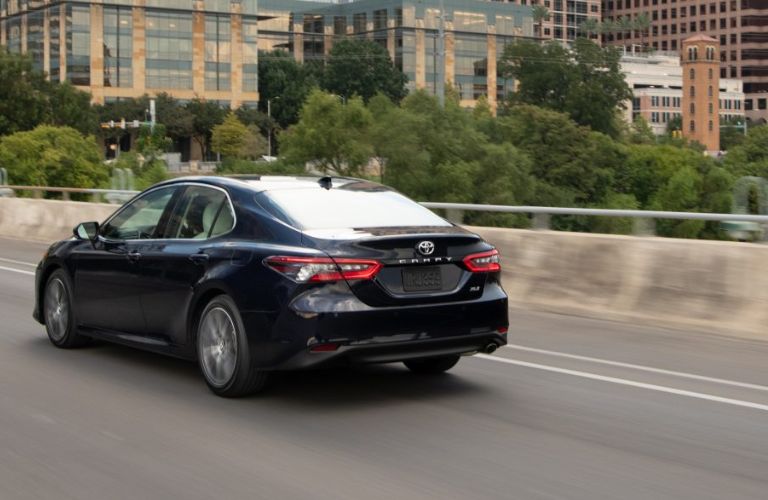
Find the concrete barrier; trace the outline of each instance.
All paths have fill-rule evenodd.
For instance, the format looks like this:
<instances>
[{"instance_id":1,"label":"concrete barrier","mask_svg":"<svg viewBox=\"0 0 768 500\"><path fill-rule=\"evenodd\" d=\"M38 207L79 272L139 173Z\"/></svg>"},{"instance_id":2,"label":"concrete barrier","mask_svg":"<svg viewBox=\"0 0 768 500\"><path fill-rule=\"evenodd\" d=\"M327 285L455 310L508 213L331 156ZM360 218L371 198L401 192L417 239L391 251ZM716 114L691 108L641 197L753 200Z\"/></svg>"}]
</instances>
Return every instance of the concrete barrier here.
<instances>
[{"instance_id":1,"label":"concrete barrier","mask_svg":"<svg viewBox=\"0 0 768 500\"><path fill-rule=\"evenodd\" d=\"M745 243L622 236L490 228L470 228L499 248L502 255L504 287L509 294L511 304L525 308L669 326L693 327L720 333L768 337L768 246Z\"/></svg>"},{"instance_id":2,"label":"concrete barrier","mask_svg":"<svg viewBox=\"0 0 768 500\"><path fill-rule=\"evenodd\" d=\"M78 223L86 221L103 221L119 207L116 205L106 204L22 198L0 198L0 236L51 242L67 238L72 235L72 230Z\"/></svg>"},{"instance_id":3,"label":"concrete barrier","mask_svg":"<svg viewBox=\"0 0 768 500\"><path fill-rule=\"evenodd\" d=\"M514 307L673 326L693 327L736 335L768 337L768 246L743 243L621 236L492 228L470 228L498 247L502 255L504 274L504 286ZM74 226L81 221L103 221L117 209L116 205L13 198L0 198L0 236L47 241L53 241L69 237Z\"/></svg>"}]
</instances>

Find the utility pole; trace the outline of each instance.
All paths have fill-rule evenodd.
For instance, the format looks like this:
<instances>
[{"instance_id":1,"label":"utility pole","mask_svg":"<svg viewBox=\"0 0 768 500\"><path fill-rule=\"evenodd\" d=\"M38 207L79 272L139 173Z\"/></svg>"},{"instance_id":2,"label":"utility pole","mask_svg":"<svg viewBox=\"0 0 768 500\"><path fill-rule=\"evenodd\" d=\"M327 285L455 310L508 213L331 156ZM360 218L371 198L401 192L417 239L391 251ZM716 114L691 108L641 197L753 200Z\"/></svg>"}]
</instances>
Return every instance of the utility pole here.
<instances>
[{"instance_id":1,"label":"utility pole","mask_svg":"<svg viewBox=\"0 0 768 500\"><path fill-rule=\"evenodd\" d=\"M150 99L150 123L151 131L154 132L156 121L156 100L154 99Z\"/></svg>"},{"instance_id":2,"label":"utility pole","mask_svg":"<svg viewBox=\"0 0 768 500\"><path fill-rule=\"evenodd\" d=\"M445 25L445 13L444 0L439 1L440 12L438 22L438 54L437 61L438 65L437 70L436 92L440 106L444 108L445 100Z\"/></svg>"},{"instance_id":3,"label":"utility pole","mask_svg":"<svg viewBox=\"0 0 768 500\"><path fill-rule=\"evenodd\" d=\"M271 110L271 99L268 99L267 102L268 127L268 156L272 157L272 133Z\"/></svg>"}]
</instances>

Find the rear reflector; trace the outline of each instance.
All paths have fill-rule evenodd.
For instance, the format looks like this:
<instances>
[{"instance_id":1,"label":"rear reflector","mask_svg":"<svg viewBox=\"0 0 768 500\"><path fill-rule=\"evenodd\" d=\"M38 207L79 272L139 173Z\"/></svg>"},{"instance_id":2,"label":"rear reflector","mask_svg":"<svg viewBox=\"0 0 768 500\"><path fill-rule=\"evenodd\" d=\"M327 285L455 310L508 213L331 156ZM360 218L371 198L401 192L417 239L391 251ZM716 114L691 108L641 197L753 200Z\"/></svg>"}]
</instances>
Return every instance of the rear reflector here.
<instances>
[{"instance_id":1,"label":"rear reflector","mask_svg":"<svg viewBox=\"0 0 768 500\"><path fill-rule=\"evenodd\" d=\"M265 259L264 263L269 267L298 283L315 282L328 282L344 280L368 280L373 278L378 272L382 266L379 262L372 260L367 260L336 258L337 259L287 256L273 256Z\"/></svg>"},{"instance_id":2,"label":"rear reflector","mask_svg":"<svg viewBox=\"0 0 768 500\"><path fill-rule=\"evenodd\" d=\"M499 327L498 329L497 327L497 332L501 334L506 334L508 331L508 327Z\"/></svg>"},{"instance_id":3,"label":"rear reflector","mask_svg":"<svg viewBox=\"0 0 768 500\"><path fill-rule=\"evenodd\" d=\"M486 252L468 255L463 260L463 262L469 271L478 273L481 272L497 272L501 270L500 261L498 251L495 249Z\"/></svg>"},{"instance_id":4,"label":"rear reflector","mask_svg":"<svg viewBox=\"0 0 768 500\"><path fill-rule=\"evenodd\" d=\"M310 352L332 352L337 350L340 346L339 344L331 343L327 343L325 344L316 344L310 348Z\"/></svg>"}]
</instances>

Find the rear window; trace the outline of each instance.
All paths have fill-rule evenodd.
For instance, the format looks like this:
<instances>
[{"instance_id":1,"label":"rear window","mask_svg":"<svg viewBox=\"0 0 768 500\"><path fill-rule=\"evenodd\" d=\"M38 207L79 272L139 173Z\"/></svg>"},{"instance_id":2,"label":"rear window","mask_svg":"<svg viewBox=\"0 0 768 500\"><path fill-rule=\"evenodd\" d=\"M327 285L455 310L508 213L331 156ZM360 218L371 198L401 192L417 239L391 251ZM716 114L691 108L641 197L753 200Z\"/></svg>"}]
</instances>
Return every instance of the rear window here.
<instances>
[{"instance_id":1,"label":"rear window","mask_svg":"<svg viewBox=\"0 0 768 500\"><path fill-rule=\"evenodd\" d=\"M338 188L328 190L317 187L308 189L289 189L269 191L259 193L258 200L265 208L284 221L302 230L346 228L407 227L414 226L450 226L451 224L424 207L396 192L382 189L378 190L354 190Z\"/></svg>"}]
</instances>

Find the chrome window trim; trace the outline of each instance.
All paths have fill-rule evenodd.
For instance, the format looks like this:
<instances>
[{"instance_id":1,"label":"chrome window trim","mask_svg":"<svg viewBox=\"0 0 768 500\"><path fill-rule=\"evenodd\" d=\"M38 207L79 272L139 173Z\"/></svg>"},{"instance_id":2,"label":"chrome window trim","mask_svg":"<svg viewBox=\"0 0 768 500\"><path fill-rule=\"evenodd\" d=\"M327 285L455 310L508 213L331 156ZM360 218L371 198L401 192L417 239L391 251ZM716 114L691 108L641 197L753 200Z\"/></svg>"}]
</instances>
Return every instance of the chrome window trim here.
<instances>
[{"instance_id":1,"label":"chrome window trim","mask_svg":"<svg viewBox=\"0 0 768 500\"><path fill-rule=\"evenodd\" d=\"M232 227L226 232L212 238L197 239L187 238L168 238L134 239L109 239L100 234L98 235L98 239L103 242L110 243L145 242L172 241L170 242L190 241L205 242L228 235L233 231L237 224L237 214L228 191L221 187L203 183L193 182L188 181L153 187L137 195L127 202L100 225L100 230L126 209L133 203L155 191L162 189L166 189L184 186L200 187L213 189L223 192L233 217Z\"/></svg>"}]
</instances>

